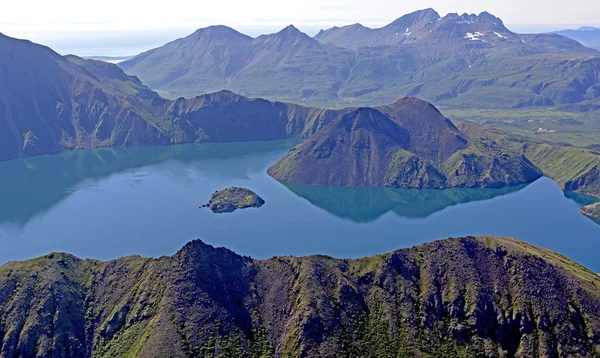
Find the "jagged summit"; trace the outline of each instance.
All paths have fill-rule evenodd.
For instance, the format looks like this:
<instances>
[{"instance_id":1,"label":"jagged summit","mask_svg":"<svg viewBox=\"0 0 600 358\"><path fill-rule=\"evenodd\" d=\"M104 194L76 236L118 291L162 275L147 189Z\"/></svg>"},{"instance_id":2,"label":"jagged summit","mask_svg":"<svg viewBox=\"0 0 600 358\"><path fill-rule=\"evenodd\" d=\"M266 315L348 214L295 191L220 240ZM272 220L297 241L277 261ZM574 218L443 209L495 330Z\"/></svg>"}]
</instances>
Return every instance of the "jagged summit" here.
<instances>
[{"instance_id":1,"label":"jagged summit","mask_svg":"<svg viewBox=\"0 0 600 358\"><path fill-rule=\"evenodd\" d=\"M509 29L507 29L501 19L487 12L483 12L478 15L474 14L464 14L460 15L456 13L451 13L440 19L440 25L436 27L439 29L448 28L443 26L444 23L452 23L464 31L467 31L471 33L479 32L481 37L488 33L492 33L496 35L496 37L502 38L504 36L509 36L513 34ZM466 37L471 39L471 35Z\"/></svg>"},{"instance_id":2,"label":"jagged summit","mask_svg":"<svg viewBox=\"0 0 600 358\"><path fill-rule=\"evenodd\" d=\"M478 15L474 14L463 14L451 13L441 17L434 9L424 9L402 16L391 23L381 28L371 29L358 24L341 27L336 27L321 31L315 38L324 43L331 43L346 47L358 47L378 45L391 45L421 43L426 44L444 44L450 42L461 42L469 41L483 43L493 43L512 37L513 33L506 28L501 19L487 12L483 12Z\"/></svg>"}]
</instances>

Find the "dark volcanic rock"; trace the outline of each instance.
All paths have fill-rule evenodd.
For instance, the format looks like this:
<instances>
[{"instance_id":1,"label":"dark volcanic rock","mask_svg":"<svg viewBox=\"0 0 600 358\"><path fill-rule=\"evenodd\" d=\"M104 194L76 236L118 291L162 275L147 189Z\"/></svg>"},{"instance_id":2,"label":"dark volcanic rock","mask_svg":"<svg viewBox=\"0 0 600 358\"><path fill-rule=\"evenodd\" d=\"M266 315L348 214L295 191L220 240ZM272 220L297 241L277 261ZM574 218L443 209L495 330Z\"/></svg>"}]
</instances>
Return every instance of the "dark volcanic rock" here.
<instances>
[{"instance_id":1,"label":"dark volcanic rock","mask_svg":"<svg viewBox=\"0 0 600 358\"><path fill-rule=\"evenodd\" d=\"M226 249L216 249L199 241L190 243L172 257L149 259L133 256L106 262L83 260L64 254L53 254L27 262L9 263L0 268L0 355L7 357L51 356L56 357L168 357L213 356L234 357L411 357L416 356L567 357L596 357L600 352L600 276L559 255L513 239L487 237L467 238L440 241L367 258L344 260L322 256L278 257L263 261L239 256Z\"/></svg>"},{"instance_id":2,"label":"dark volcanic rock","mask_svg":"<svg viewBox=\"0 0 600 358\"><path fill-rule=\"evenodd\" d=\"M236 211L234 210L253 207L257 208L264 205L265 201L254 192L245 188L232 187L217 191L212 196L207 206L215 213L226 213Z\"/></svg>"}]
</instances>

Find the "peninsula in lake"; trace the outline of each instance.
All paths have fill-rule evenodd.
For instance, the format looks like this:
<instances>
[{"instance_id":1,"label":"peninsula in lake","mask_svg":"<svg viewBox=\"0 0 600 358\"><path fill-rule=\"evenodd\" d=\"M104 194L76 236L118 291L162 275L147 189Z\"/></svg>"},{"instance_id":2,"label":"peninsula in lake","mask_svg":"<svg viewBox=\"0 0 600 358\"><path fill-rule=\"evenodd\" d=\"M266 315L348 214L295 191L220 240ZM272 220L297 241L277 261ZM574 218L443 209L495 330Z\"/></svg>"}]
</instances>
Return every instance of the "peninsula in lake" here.
<instances>
[{"instance_id":1,"label":"peninsula in lake","mask_svg":"<svg viewBox=\"0 0 600 358\"><path fill-rule=\"evenodd\" d=\"M286 156L269 168L268 173L279 181L301 184L350 186L385 186L401 188L437 189L453 187L474 188L495 188L518 185L531 182L541 177L542 173L522 154L500 146L496 143L470 138L461 132L431 104L411 97L397 100L389 106L374 108L361 108L343 111L327 126L290 151Z\"/></svg>"}]
</instances>

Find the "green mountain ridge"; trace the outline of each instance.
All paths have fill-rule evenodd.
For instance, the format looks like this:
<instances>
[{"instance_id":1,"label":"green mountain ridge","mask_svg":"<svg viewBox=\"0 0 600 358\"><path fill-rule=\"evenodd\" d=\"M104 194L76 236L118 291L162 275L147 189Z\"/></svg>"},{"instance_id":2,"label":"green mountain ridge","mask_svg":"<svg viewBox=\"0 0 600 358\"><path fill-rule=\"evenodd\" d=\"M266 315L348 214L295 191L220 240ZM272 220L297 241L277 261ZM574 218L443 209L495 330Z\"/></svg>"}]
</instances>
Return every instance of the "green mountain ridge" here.
<instances>
[{"instance_id":1,"label":"green mountain ridge","mask_svg":"<svg viewBox=\"0 0 600 358\"><path fill-rule=\"evenodd\" d=\"M55 253L31 261L9 263L0 268L0 352L1 356L106 357L261 357L418 356L511 357L550 356L593 357L600 354L600 276L558 254L512 239L488 237L469 237L439 241L368 258L344 260L324 256L278 257L262 261L240 256L226 249L211 247L199 241L191 242L173 256L151 259L133 256L106 262L79 259L70 255Z\"/></svg>"}]
</instances>

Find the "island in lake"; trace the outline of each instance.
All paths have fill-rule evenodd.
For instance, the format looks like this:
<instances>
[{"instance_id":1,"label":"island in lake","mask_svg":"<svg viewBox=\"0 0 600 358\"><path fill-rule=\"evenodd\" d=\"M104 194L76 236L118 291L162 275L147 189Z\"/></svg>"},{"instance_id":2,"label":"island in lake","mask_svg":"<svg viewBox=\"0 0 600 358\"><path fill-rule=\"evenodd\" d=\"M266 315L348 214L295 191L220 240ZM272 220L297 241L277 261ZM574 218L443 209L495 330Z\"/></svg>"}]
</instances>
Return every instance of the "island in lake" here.
<instances>
[{"instance_id":1,"label":"island in lake","mask_svg":"<svg viewBox=\"0 0 600 358\"><path fill-rule=\"evenodd\" d=\"M229 213L239 209L254 207L258 208L264 205L265 201L255 193L249 189L236 187L230 187L225 189L217 191L213 194L208 204L203 205L202 207L207 207L216 213Z\"/></svg>"}]
</instances>

